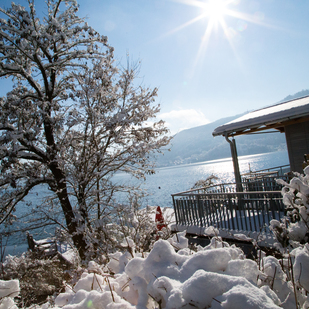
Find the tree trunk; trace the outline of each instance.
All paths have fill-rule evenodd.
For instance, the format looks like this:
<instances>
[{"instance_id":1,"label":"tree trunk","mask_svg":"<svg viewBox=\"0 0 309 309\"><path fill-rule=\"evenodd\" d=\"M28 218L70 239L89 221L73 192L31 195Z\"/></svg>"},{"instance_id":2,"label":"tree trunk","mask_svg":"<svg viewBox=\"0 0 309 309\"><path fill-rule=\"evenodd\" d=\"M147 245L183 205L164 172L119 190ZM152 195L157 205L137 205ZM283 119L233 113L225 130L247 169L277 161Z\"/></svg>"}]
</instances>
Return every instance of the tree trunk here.
<instances>
[{"instance_id":1,"label":"tree trunk","mask_svg":"<svg viewBox=\"0 0 309 309\"><path fill-rule=\"evenodd\" d=\"M57 149L54 137L53 131L53 127L48 119L45 119L44 124L44 128L47 144L50 148L50 153L49 160L50 160L47 164L53 175L57 184L57 189L56 193L60 202L65 219L68 230L72 238L73 242L79 253L80 258L83 260L85 257L86 249L87 245L83 236L83 233L78 231L78 222L75 217L71 203L68 196L65 173L60 168L56 157ZM50 110L47 110L47 114L50 114Z\"/></svg>"},{"instance_id":2,"label":"tree trunk","mask_svg":"<svg viewBox=\"0 0 309 309\"><path fill-rule=\"evenodd\" d=\"M85 259L85 254L87 245L83 237L83 233L82 232L78 232L78 223L76 219L69 199L65 180L65 176L60 178L56 179L58 187L59 188L57 194L60 201L61 205L69 232L78 251L81 259Z\"/></svg>"},{"instance_id":3,"label":"tree trunk","mask_svg":"<svg viewBox=\"0 0 309 309\"><path fill-rule=\"evenodd\" d=\"M75 217L71 203L69 199L67 189L65 176L57 164L53 162L50 164L50 168L55 178L57 185L57 195L61 205L63 213L65 217L67 227L69 232L72 237L74 244L78 251L81 259L85 259L86 249L87 245L84 239L82 232L78 232L78 223Z\"/></svg>"}]
</instances>

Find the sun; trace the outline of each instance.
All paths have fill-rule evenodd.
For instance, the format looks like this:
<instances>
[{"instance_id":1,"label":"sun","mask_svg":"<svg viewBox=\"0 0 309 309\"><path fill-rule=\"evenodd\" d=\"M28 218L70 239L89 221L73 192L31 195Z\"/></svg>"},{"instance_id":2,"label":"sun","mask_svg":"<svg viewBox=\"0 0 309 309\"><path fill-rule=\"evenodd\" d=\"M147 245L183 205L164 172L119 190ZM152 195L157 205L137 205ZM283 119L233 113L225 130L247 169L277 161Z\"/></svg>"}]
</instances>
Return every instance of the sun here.
<instances>
[{"instance_id":1,"label":"sun","mask_svg":"<svg viewBox=\"0 0 309 309\"><path fill-rule=\"evenodd\" d=\"M170 1L197 8L199 13L194 18L189 20L168 32L166 32L163 36L171 35L189 26L202 20L206 21L206 26L203 33L200 37L200 44L199 44L192 68L193 73L205 56L207 51L211 44L211 38L213 33L215 32L223 34L223 36L216 36L218 37L226 39L235 55L238 59L237 51L234 43L238 40L234 38L238 38L241 32L247 29L248 22L249 23L259 24L257 25L270 28L276 27L274 25L263 22L264 17L258 18L264 14L261 12L257 12L252 15L241 11L239 6L240 0L168 0ZM237 20L236 26L232 19ZM203 21L203 27L205 24Z\"/></svg>"},{"instance_id":2,"label":"sun","mask_svg":"<svg viewBox=\"0 0 309 309\"><path fill-rule=\"evenodd\" d=\"M203 19L207 21L207 25L203 37L201 44L203 48L207 47L210 37L215 28L220 27L223 31L226 37L227 37L228 28L225 21L225 17L229 15L231 16L235 16L235 12L228 7L237 0L170 0L190 6L199 8L199 14L194 18L176 28L168 33L171 34L176 32L190 25Z\"/></svg>"},{"instance_id":3,"label":"sun","mask_svg":"<svg viewBox=\"0 0 309 309\"><path fill-rule=\"evenodd\" d=\"M242 13L238 6L241 0L168 0L171 1L197 8L199 13L192 19L187 21L170 31L164 34L164 36L171 35L193 24L203 20L207 23L203 33L200 37L200 43L197 49L197 53L194 60L192 71L194 72L198 65L205 57L207 51L211 44L211 38L214 32L223 34L223 36L219 35L217 37L226 39L237 58L238 58L236 49L234 43L239 34L242 30L235 27L235 21L231 27L232 18L238 20L237 25L241 24L243 29L247 29L247 22L269 27L269 25L258 19L256 15L251 15L243 12ZM203 26L205 25L203 21Z\"/></svg>"},{"instance_id":4,"label":"sun","mask_svg":"<svg viewBox=\"0 0 309 309\"><path fill-rule=\"evenodd\" d=\"M203 7L203 14L205 17L209 17L210 21L210 23L214 23L221 22L223 21L224 15L228 13L228 4L226 1L218 0L210 0L204 4Z\"/></svg>"}]
</instances>

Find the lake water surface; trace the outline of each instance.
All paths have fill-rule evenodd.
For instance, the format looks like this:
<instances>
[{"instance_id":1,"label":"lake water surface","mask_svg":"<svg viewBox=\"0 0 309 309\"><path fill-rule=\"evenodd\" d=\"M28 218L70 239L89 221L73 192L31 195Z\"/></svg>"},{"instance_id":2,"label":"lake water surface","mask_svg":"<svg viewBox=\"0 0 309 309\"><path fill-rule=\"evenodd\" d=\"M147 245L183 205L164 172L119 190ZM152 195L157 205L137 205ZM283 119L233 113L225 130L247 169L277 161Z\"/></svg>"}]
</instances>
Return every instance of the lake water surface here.
<instances>
[{"instance_id":1,"label":"lake water surface","mask_svg":"<svg viewBox=\"0 0 309 309\"><path fill-rule=\"evenodd\" d=\"M171 194L186 191L193 187L198 180L205 179L213 174L218 177L220 183L227 183L234 182L234 173L232 159L230 158L208 161L191 164L160 168L156 170L156 174L148 176L145 182L142 183L141 187L147 191L149 195L144 198L143 205L144 206L148 205L165 207L167 206L172 207L172 201ZM277 152L254 155L244 156L239 157L239 162L240 172L243 173L249 172L249 168L254 171L271 168L289 164L288 155L286 151ZM125 182L136 182L133 178L124 174L118 174L114 179L120 183Z\"/></svg>"},{"instance_id":2,"label":"lake water surface","mask_svg":"<svg viewBox=\"0 0 309 309\"><path fill-rule=\"evenodd\" d=\"M146 181L141 182L141 188L147 190L148 194L142 201L143 206L149 205L154 206L169 207L173 207L171 194L189 190L198 180L205 179L213 174L219 178L220 183L234 182L234 176L232 160L231 158L201 162L195 164L181 165L156 169L156 174L147 176ZM249 171L249 167L253 171L285 165L289 163L287 151L277 152L239 157L240 172L245 173ZM17 234L13 237L10 237L9 244L6 251L12 254L18 254L27 248L26 241L26 237L23 232L22 236ZM138 183L135 179L123 173L119 173L113 179L119 183ZM44 188L32 193L29 198L33 204L49 192ZM47 229L46 233L35 237L40 238L45 238L50 231ZM18 209L22 212L26 205L21 205Z\"/></svg>"}]
</instances>

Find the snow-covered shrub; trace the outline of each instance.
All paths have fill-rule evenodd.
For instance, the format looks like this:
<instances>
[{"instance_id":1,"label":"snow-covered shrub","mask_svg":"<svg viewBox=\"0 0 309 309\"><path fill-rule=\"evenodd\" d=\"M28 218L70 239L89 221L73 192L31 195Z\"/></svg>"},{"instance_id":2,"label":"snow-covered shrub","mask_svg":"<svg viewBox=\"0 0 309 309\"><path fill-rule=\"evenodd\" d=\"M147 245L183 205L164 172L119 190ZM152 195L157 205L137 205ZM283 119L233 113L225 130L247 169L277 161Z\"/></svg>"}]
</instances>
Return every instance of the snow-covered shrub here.
<instances>
[{"instance_id":1,"label":"snow-covered shrub","mask_svg":"<svg viewBox=\"0 0 309 309\"><path fill-rule=\"evenodd\" d=\"M88 257L96 260L102 262L110 258L111 254L118 250L122 252L128 251L131 256L134 257L134 252L146 252L150 250L155 242L158 238L165 239L169 238L171 234L169 226L173 217L171 208L163 208L164 223L165 222L167 226L160 231L159 232L155 221L156 211L156 206L148 206L142 209L139 203L134 203L134 205L119 205L112 210L108 216L101 220L97 220L95 224L97 229L94 233L92 230L86 230L88 249L87 251Z\"/></svg>"},{"instance_id":2,"label":"snow-covered shrub","mask_svg":"<svg viewBox=\"0 0 309 309\"><path fill-rule=\"evenodd\" d=\"M222 242L218 236L214 237L206 248L198 247L197 252L185 250L184 233L180 233L171 239L156 241L150 253L143 255L136 252L134 259L131 254L119 252L113 256L113 266L109 265L115 275L109 275L104 267L91 262L75 286L67 286L66 290L55 299L56 308L68 309L95 308L147 308L151 309L160 308L249 308L296 308L296 302L291 277L287 276L277 258L262 256L261 270L255 261L246 259L241 249ZM298 249L295 253L295 276L299 276L296 264L300 265L306 261L307 253ZM298 290L297 295L298 308L305 308L306 302L305 292ZM304 267L300 282L304 286L308 285L309 271Z\"/></svg>"},{"instance_id":3,"label":"snow-covered shrub","mask_svg":"<svg viewBox=\"0 0 309 309\"><path fill-rule=\"evenodd\" d=\"M204 180L204 179L199 180L196 182L195 183L191 189L202 189L202 192L206 193L207 192L207 188L213 186L219 179L218 177L212 174Z\"/></svg>"},{"instance_id":4,"label":"snow-covered shrub","mask_svg":"<svg viewBox=\"0 0 309 309\"><path fill-rule=\"evenodd\" d=\"M282 180L278 179L277 182L285 186L282 188L283 202L286 207L287 215L280 222L277 220L272 220L270 226L271 229L274 233L277 239L283 247L296 247L300 244L304 244L308 242L309 236L309 165L304 170L304 175L298 173L294 173L295 177L288 183Z\"/></svg>"},{"instance_id":5,"label":"snow-covered shrub","mask_svg":"<svg viewBox=\"0 0 309 309\"><path fill-rule=\"evenodd\" d=\"M175 234L170 238L168 240L173 247L177 250L186 249L188 246L188 238L186 238L186 231L182 231L184 232L177 233Z\"/></svg>"},{"instance_id":6,"label":"snow-covered shrub","mask_svg":"<svg viewBox=\"0 0 309 309\"><path fill-rule=\"evenodd\" d=\"M40 302L45 300L48 296L60 291L63 287L63 282L71 276L67 271L68 267L64 262L57 259L50 260L48 259L40 260L35 258L29 253L25 253L20 256L14 256L8 255L3 262L2 280L0 282L8 282L12 281L16 287L18 282L18 293L20 288L20 292L19 303L29 306L31 304ZM1 283L0 285L0 298L4 296L1 290ZM7 309L11 307L3 307ZM13 297L18 296L14 294Z\"/></svg>"},{"instance_id":7,"label":"snow-covered shrub","mask_svg":"<svg viewBox=\"0 0 309 309\"><path fill-rule=\"evenodd\" d=\"M132 251L118 251L110 256L110 262L106 265L91 261L86 268L79 268L80 275L78 280L66 283L62 292L47 303L29 308L42 309L82 309L87 308L104 309L117 308L128 309L136 308L140 309L177 308L225 308L229 309L242 308L250 309L261 308L273 309L278 308L288 309L292 308L307 309L309 302L308 292L309 282L309 249L308 245L293 250L289 255L280 260L261 252L259 264L246 258L242 250L225 242L218 235L212 238L209 245L205 247L197 246L195 252L188 249L184 231L167 240L162 239L155 242L151 251L140 253L135 250L136 246L130 237L126 240ZM12 268L17 267L18 261L14 258L10 258Z\"/></svg>"},{"instance_id":8,"label":"snow-covered shrub","mask_svg":"<svg viewBox=\"0 0 309 309\"><path fill-rule=\"evenodd\" d=\"M293 250L290 254L291 258L290 257L290 262L293 263L292 267L293 271L291 274L293 281L292 281L296 288L298 292L302 292L302 294L308 295L309 293L309 244L307 243L303 248L299 247ZM308 300L309 302L309 297Z\"/></svg>"}]
</instances>

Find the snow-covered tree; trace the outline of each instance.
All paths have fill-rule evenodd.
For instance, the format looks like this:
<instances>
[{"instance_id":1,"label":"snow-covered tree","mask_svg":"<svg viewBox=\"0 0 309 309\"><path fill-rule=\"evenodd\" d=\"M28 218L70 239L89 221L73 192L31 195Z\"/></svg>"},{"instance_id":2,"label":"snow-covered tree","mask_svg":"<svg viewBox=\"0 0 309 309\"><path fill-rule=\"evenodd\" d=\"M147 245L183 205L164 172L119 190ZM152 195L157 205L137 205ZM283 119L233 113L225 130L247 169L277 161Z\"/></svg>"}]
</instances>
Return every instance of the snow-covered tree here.
<instances>
[{"instance_id":1,"label":"snow-covered tree","mask_svg":"<svg viewBox=\"0 0 309 309\"><path fill-rule=\"evenodd\" d=\"M203 189L203 190L206 194L207 190L207 188L213 186L219 179L218 177L212 174L204 180L205 179L198 180L191 189Z\"/></svg>"},{"instance_id":2,"label":"snow-covered tree","mask_svg":"<svg viewBox=\"0 0 309 309\"><path fill-rule=\"evenodd\" d=\"M110 179L116 171L125 171L140 177L153 170L147 160L149 154L168 144L167 130L162 121L150 122L160 110L154 102L157 90L144 88L135 84L136 68L117 69L113 61L113 48L107 44L107 38L96 32L81 18L77 16L78 6L75 0L47 0L47 13L40 19L36 13L33 0L28 0L29 8L14 4L8 9L0 9L0 76L13 79L14 84L13 89L0 99L0 157L1 163L0 192L2 201L0 211L0 223L9 219L14 208L36 185L47 184L56 197L64 216L67 230L72 237L81 257L85 256L87 245L85 238L85 229L91 229L94 206L96 210L97 219L101 219L105 206L109 204L112 194L118 187L113 186Z\"/></svg>"},{"instance_id":3,"label":"snow-covered tree","mask_svg":"<svg viewBox=\"0 0 309 309\"><path fill-rule=\"evenodd\" d=\"M297 247L306 243L308 243L309 237L309 167L305 167L303 175L299 173L294 172L295 177L291 179L290 183L286 183L285 181L278 179L277 182L284 186L282 190L283 202L286 207L286 216L280 222L277 220L272 220L270 226L280 244L284 247Z\"/></svg>"}]
</instances>

